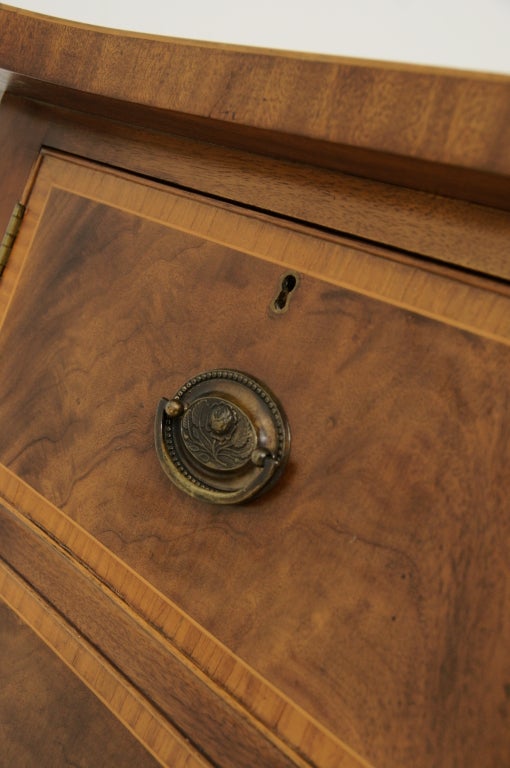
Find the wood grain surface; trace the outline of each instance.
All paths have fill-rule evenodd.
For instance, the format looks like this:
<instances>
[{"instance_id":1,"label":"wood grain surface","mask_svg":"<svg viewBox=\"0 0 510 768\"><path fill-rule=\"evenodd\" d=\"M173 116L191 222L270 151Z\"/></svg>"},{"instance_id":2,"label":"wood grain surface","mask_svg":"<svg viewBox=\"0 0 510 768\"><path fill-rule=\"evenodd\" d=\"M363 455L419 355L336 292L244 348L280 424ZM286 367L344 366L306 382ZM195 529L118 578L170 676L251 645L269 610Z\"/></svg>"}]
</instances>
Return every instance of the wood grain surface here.
<instances>
[{"instance_id":1,"label":"wood grain surface","mask_svg":"<svg viewBox=\"0 0 510 768\"><path fill-rule=\"evenodd\" d=\"M510 212L497 209L326 170L309 165L277 161L267 157L155 132L149 132L115 123L105 124L90 116L84 117L65 111L54 113L37 104L40 118L50 121L44 140L45 145L120 168L128 168L138 173L229 200L353 236L392 246L423 257L453 264L490 275L510 279L510 259L508 253L510 234Z\"/></svg>"},{"instance_id":2,"label":"wood grain surface","mask_svg":"<svg viewBox=\"0 0 510 768\"><path fill-rule=\"evenodd\" d=\"M198 676L200 686L205 681L237 711L241 706L245 717L269 735L274 734L284 748L294 750L293 763L301 764L300 755L311 764L328 768L359 768L368 764L343 743L228 649L183 611L71 519L5 467L0 464L0 483L2 503L4 510L0 525L5 536L3 552L7 560L18 567L47 597L65 609L62 600L73 600L73 580L69 579L69 566L72 572L84 568L97 579L96 585L115 601L122 600L129 613L138 616L138 626L160 634L159 641L163 646L158 655L164 654L170 642L172 655L181 661L173 669L176 685L186 684L182 677L189 679L189 671ZM129 697L115 695L116 686L108 682L100 689L97 685L96 664L73 666L95 693L111 702L123 701L122 710L115 713L125 722L127 711L131 716L128 723L139 738L147 738L137 727L138 719L133 720ZM26 596L15 583L14 590L5 589L5 583L0 590L0 595L19 611L25 620L34 623L34 617L22 607ZM64 636L64 642L54 641L51 632L42 633L40 623L45 623L47 610L39 606L37 629L54 649L69 648L68 631ZM52 554L53 569L40 568L41 557L47 556ZM153 680L145 675L145 684L153 697ZM40 553L38 560L33 558L33 546L27 545L31 540ZM163 746L175 745L175 739L163 739ZM62 562L68 562L68 572L64 575L61 571ZM82 613L80 626L85 630ZM62 589L63 582L71 586ZM70 660L75 660L71 649ZM132 643L132 653L137 643ZM89 620L87 631L91 633Z\"/></svg>"},{"instance_id":3,"label":"wood grain surface","mask_svg":"<svg viewBox=\"0 0 510 768\"><path fill-rule=\"evenodd\" d=\"M42 145L117 167L125 168L187 188L319 226L335 232L391 246L426 259L449 263L500 278L510 278L508 243L510 235L510 214L506 211L321 169L310 165L278 161L255 154L109 121L7 95L0 106L0 125L4 150L0 156L2 183L0 202L0 222L6 223L16 201L27 197L31 185L26 183Z\"/></svg>"},{"instance_id":4,"label":"wood grain surface","mask_svg":"<svg viewBox=\"0 0 510 768\"><path fill-rule=\"evenodd\" d=\"M46 152L38 184L34 190L9 267L4 274L3 289L0 293L0 320L17 283L24 259L51 191L64 189L136 215L140 214L185 233L192 233L219 245L224 245L278 265L325 279L336 285L363 293L477 333L504 340L510 339L510 320L508 310L509 287L505 282L489 280L371 244L327 234L289 221L279 221L266 215L162 186L107 168L100 168L75 158L62 157Z\"/></svg>"},{"instance_id":5,"label":"wood grain surface","mask_svg":"<svg viewBox=\"0 0 510 768\"><path fill-rule=\"evenodd\" d=\"M219 205L207 204L75 165L67 176L62 160L47 158L31 199L32 207L18 247L19 281L2 330L1 356L9 362L9 382L1 401L0 457L7 466L50 500L325 727L374 765L453 766L502 766L509 761L507 687L510 680L508 602L508 500L509 359L508 298L486 284L468 285L359 249L352 251L333 238L318 237ZM273 493L244 508L212 510L177 493L160 473L152 445L152 419L158 398L171 395L194 372L222 365L241 368L263 379L283 401L294 434L290 469ZM267 310L285 265L301 260L301 281L287 313L276 318ZM374 280L355 291L316 280L310 273L327 275L332 282ZM358 268L365 257L374 268Z\"/></svg>"},{"instance_id":6,"label":"wood grain surface","mask_svg":"<svg viewBox=\"0 0 510 768\"><path fill-rule=\"evenodd\" d=\"M6 230L11 212L18 201L24 201L30 190L30 181L39 156L44 134L47 129L47 120L40 116L40 112L36 105L28 103L24 103L22 108L18 100L5 99L2 103L0 109L0 146L3 150L0 154L0 172L2 181L0 187L0 240Z\"/></svg>"},{"instance_id":7,"label":"wood grain surface","mask_svg":"<svg viewBox=\"0 0 510 768\"><path fill-rule=\"evenodd\" d=\"M20 768L65 768L76 765L86 768L105 766L153 768L159 764L37 636L29 627L25 624L5 604L0 604L0 763L6 768L13 766ZM1 569L0 580L5 575Z\"/></svg>"},{"instance_id":8,"label":"wood grain surface","mask_svg":"<svg viewBox=\"0 0 510 768\"><path fill-rule=\"evenodd\" d=\"M508 77L316 56L241 48L116 32L46 18L0 5L0 66L4 88L79 110L204 138L214 142L307 162L397 184L507 206L510 168L509 141L510 83Z\"/></svg>"},{"instance_id":9,"label":"wood grain surface","mask_svg":"<svg viewBox=\"0 0 510 768\"><path fill-rule=\"evenodd\" d=\"M85 673L95 692L110 702L126 701L126 693L131 693L131 717L124 715L124 721L131 722L134 732L166 756L165 764L196 765L208 764L175 731L189 735L213 764L228 767L265 765L283 768L293 765L306 766L305 762L289 752L284 743L276 744L243 715L242 711L196 669L191 669L182 656L174 651L145 623L134 621L132 613L111 593L107 593L88 573L87 569L72 560L47 537L41 535L3 506L1 512L1 532L0 555L39 592L45 594L58 612L87 640L97 647L113 668L122 670L129 684L112 684L111 675L98 660L89 658ZM168 722L154 722L153 710L160 711ZM76 666L79 674L86 665L76 665L71 652L71 666ZM141 693L135 704L130 688ZM347 768L358 765L357 761L346 761Z\"/></svg>"}]
</instances>

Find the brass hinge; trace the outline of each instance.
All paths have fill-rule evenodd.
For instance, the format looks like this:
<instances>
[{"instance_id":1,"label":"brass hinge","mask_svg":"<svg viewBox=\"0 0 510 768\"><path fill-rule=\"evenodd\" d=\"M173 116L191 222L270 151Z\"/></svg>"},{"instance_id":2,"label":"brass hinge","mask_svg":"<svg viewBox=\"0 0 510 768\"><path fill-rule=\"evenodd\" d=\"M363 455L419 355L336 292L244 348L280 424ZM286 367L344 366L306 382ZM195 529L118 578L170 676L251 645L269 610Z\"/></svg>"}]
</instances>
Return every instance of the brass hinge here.
<instances>
[{"instance_id":1,"label":"brass hinge","mask_svg":"<svg viewBox=\"0 0 510 768\"><path fill-rule=\"evenodd\" d=\"M0 278L1 278L10 256L14 242L21 226L25 211L25 207L22 203L18 202L15 206L11 216L4 236L0 245Z\"/></svg>"}]
</instances>

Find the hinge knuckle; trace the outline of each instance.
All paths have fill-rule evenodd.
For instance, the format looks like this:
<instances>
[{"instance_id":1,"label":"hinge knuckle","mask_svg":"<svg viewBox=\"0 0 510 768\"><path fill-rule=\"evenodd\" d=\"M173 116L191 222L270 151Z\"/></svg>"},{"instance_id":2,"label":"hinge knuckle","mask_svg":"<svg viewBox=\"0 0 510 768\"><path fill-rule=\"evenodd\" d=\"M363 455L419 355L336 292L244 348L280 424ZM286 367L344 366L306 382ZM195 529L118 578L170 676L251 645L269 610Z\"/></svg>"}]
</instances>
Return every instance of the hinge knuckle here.
<instances>
[{"instance_id":1,"label":"hinge knuckle","mask_svg":"<svg viewBox=\"0 0 510 768\"><path fill-rule=\"evenodd\" d=\"M0 245L0 278L1 278L9 259L13 246L21 225L25 211L25 207L22 203L18 202L15 206L11 216L5 233Z\"/></svg>"}]
</instances>

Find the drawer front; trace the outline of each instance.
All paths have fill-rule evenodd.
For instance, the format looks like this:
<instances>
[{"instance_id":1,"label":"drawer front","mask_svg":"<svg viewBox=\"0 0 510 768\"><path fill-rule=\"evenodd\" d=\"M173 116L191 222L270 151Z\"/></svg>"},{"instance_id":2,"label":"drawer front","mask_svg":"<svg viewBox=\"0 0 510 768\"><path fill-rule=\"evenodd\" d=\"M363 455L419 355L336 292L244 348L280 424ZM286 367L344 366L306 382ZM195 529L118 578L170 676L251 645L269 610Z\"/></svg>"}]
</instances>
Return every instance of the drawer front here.
<instances>
[{"instance_id":1,"label":"drawer front","mask_svg":"<svg viewBox=\"0 0 510 768\"><path fill-rule=\"evenodd\" d=\"M5 379L1 401L0 459L4 474L24 484L29 516L96 573L104 566L103 580L210 678L304 760L321 765L363 765L464 766L505 764L510 757L505 731L510 681L508 579L509 543L510 301L503 293L463 283L340 240L62 158L44 158L18 245L19 280L6 314L0 342ZM221 368L242 370L266 384L282 403L292 431L291 459L274 489L245 505L213 506L181 493L160 470L153 442L153 421L160 397L172 397L187 380L201 372ZM298 280L282 313L275 310L274 302L288 273ZM138 580L154 603L145 602L120 572ZM252 684L238 687L231 670L239 663ZM78 553L71 531L86 535L88 549ZM177 613L180 623L157 614L157 605ZM197 634L192 644L182 627ZM303 734L311 728L316 745Z\"/></svg>"},{"instance_id":2,"label":"drawer front","mask_svg":"<svg viewBox=\"0 0 510 768\"><path fill-rule=\"evenodd\" d=\"M4 766L23 766L29 768L78 765L88 768L111 765L128 768L134 765L144 768L156 768L158 763L75 676L56 655L52 653L30 628L2 603L0 607L0 636L2 685L0 691L2 762Z\"/></svg>"}]
</instances>

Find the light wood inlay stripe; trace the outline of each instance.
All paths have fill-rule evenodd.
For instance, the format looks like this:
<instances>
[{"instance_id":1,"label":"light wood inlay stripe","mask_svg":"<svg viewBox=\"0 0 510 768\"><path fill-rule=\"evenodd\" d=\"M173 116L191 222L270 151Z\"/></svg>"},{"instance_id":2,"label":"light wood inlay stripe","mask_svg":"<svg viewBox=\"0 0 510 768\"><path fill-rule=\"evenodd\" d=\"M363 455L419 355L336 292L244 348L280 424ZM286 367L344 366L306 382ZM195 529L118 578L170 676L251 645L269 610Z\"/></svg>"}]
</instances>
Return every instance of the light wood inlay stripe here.
<instances>
[{"instance_id":1,"label":"light wood inlay stripe","mask_svg":"<svg viewBox=\"0 0 510 768\"><path fill-rule=\"evenodd\" d=\"M0 560L0 595L4 601L55 653L124 725L156 759L161 765L173 768L205 768L211 764L201 756L136 689L131 686L95 649L68 624L4 563Z\"/></svg>"},{"instance_id":2,"label":"light wood inlay stripe","mask_svg":"<svg viewBox=\"0 0 510 768\"><path fill-rule=\"evenodd\" d=\"M22 261L29 250L41 214L52 189L61 189L171 227L176 230L202 237L210 241L329 282L336 285L504 343L510 343L510 291L507 285L401 255L396 251L360 244L348 239L313 231L291 222L279 221L258 212L239 210L233 205L212 201L117 171L46 152L26 215L27 223L20 232L17 258Z\"/></svg>"},{"instance_id":3,"label":"light wood inlay stripe","mask_svg":"<svg viewBox=\"0 0 510 768\"><path fill-rule=\"evenodd\" d=\"M228 649L176 605L157 590L82 528L0 463L0 497L3 503L16 514L25 517L59 543L90 570L156 632L160 633L186 664L186 659L195 672L211 680L229 697L244 708L246 713L266 736L280 743L281 748L295 750L296 764L302 764L298 754L303 755L311 764L327 768L360 768L369 764Z\"/></svg>"}]
</instances>

